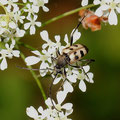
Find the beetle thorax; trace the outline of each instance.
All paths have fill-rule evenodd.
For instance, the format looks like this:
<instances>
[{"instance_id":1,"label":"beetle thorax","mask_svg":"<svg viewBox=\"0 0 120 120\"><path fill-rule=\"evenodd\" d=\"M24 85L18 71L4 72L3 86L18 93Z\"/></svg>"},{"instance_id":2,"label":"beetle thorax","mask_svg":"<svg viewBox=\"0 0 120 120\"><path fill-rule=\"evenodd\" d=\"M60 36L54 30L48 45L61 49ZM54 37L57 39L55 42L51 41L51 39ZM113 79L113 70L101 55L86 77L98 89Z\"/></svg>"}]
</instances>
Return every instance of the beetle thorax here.
<instances>
[{"instance_id":1,"label":"beetle thorax","mask_svg":"<svg viewBox=\"0 0 120 120\"><path fill-rule=\"evenodd\" d=\"M62 69L60 68L66 67L64 66L68 64L67 63L66 59L64 55L60 55L59 57L58 55L57 63L56 64L56 68L58 69Z\"/></svg>"}]
</instances>

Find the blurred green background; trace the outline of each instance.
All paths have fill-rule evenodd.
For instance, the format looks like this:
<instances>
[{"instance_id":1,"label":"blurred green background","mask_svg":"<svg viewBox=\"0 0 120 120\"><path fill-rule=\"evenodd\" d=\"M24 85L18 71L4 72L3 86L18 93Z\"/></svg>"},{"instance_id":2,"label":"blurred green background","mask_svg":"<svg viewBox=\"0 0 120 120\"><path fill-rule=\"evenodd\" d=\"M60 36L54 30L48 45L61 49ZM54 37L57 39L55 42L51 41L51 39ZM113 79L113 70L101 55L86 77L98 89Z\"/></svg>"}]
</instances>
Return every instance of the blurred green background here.
<instances>
[{"instance_id":1,"label":"blurred green background","mask_svg":"<svg viewBox=\"0 0 120 120\"><path fill-rule=\"evenodd\" d=\"M72 102L74 106L74 112L70 117L74 120L120 120L120 22L117 26L103 25L101 31L93 32L89 30L85 30L80 26L79 30L82 34L81 38L79 42L86 45L90 49L89 53L85 58L92 58L96 60L96 62L91 64L91 70L94 74L94 78L95 84L90 84L86 83L87 85L87 92L82 93L79 89L77 85L73 93L68 95L67 101ZM45 107L44 102L38 87L35 82L29 71L23 70L16 68L16 64L21 66L25 66L24 62L20 59L7 60L9 65L8 69L4 71L0 71L0 120L27 120L31 119L26 115L26 107L33 106L37 108L41 105ZM37 34L33 36L25 36L22 41L31 45L36 48L40 49L43 42L39 36L39 32L46 29L49 33L50 38L54 40L54 35L61 35L63 41L63 38L66 33L69 35L78 22L78 13L69 16L48 25L41 29L37 31ZM73 9L80 7L80 0L50 0L48 6L50 10L48 13L42 12L40 14L40 21L45 22L51 18ZM41 79L41 81L45 90L46 94L48 94L49 85L51 82L49 77L45 79ZM21 47L21 49L25 54L26 56L30 55L30 51Z\"/></svg>"}]
</instances>

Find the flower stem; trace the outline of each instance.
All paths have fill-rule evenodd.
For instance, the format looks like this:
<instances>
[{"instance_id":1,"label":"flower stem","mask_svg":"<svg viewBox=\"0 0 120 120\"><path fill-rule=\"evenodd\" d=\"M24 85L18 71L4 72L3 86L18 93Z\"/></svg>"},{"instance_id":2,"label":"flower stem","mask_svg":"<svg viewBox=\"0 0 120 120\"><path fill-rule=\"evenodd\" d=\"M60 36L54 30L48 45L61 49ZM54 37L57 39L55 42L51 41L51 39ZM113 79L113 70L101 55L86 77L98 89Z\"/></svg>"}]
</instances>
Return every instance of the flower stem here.
<instances>
[{"instance_id":1,"label":"flower stem","mask_svg":"<svg viewBox=\"0 0 120 120\"><path fill-rule=\"evenodd\" d=\"M44 99L45 101L47 99L46 95L40 81L37 76L35 72L33 71L31 66L27 66L30 70L31 73L37 84L41 92ZM24 61L25 61L25 57L23 53L21 51L21 57L23 60Z\"/></svg>"},{"instance_id":2,"label":"flower stem","mask_svg":"<svg viewBox=\"0 0 120 120\"><path fill-rule=\"evenodd\" d=\"M1 2L0 5L4 10L7 16L8 13L6 8Z\"/></svg>"},{"instance_id":3,"label":"flower stem","mask_svg":"<svg viewBox=\"0 0 120 120\"><path fill-rule=\"evenodd\" d=\"M68 16L77 12L83 9L87 9L95 6L97 5L91 4L90 5L78 8L64 13L60 15L49 20L44 23L43 23L41 27L44 27L46 25L58 20L64 17Z\"/></svg>"},{"instance_id":4,"label":"flower stem","mask_svg":"<svg viewBox=\"0 0 120 120\"><path fill-rule=\"evenodd\" d=\"M36 50L36 48L34 48L31 46L22 42L18 41L17 40L17 44L29 49L33 51L34 50Z\"/></svg>"}]
</instances>

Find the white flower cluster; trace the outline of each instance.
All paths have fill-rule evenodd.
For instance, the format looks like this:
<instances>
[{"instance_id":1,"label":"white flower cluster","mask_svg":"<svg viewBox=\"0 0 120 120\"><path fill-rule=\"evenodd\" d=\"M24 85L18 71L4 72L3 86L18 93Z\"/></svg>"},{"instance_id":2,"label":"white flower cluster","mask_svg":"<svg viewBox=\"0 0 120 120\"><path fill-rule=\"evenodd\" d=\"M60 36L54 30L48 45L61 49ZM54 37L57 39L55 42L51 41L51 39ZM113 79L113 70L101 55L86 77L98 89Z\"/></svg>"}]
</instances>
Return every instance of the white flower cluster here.
<instances>
[{"instance_id":1,"label":"white flower cluster","mask_svg":"<svg viewBox=\"0 0 120 120\"><path fill-rule=\"evenodd\" d=\"M57 42L52 42L49 37L48 32L45 30L40 33L41 38L46 42L46 43L42 45L42 49L43 49L41 53L37 50L31 52L36 55L26 57L25 61L27 65L34 65L40 62L40 74L42 77L44 76L49 72L51 73L53 78L54 80L53 85L55 85L61 81L61 80L63 81L58 93L57 94L57 98L58 104L56 104L53 100L53 103L50 103L50 98L48 98L49 104L47 104L48 108L49 109L44 110L40 107L38 110L41 115L38 115L37 111L32 107L28 108L27 109L27 115L36 120L57 120L57 119L62 120L71 120L67 118L67 115L71 114L73 110L72 109L72 104L66 104L62 106L61 105L62 102L66 97L68 93L72 93L74 89L73 86L73 84L77 83L78 80L79 82L79 87L81 91L85 92L86 90L86 86L85 81L90 82L88 83L93 83L93 73L89 72L90 66L83 66L83 70L82 68L74 68L70 66L69 66L65 68L66 72L66 77L65 77L61 74L57 75L55 79L54 78L55 77L54 72L56 63L55 62L54 58L58 57L56 51L59 50L61 54L62 50L63 49L70 46L70 45L67 33L66 36L65 34L64 40L66 44L65 46L62 46L60 40L60 35L56 35L55 37L55 41ZM74 43L80 38L81 34L78 30L76 30L73 36L73 43ZM66 109L67 111L67 113L63 114L65 113L61 112L62 108ZM63 88L61 92L61 87ZM55 109L50 109L53 107ZM46 103L48 103L47 101ZM53 105L54 103L54 107Z\"/></svg>"},{"instance_id":2,"label":"white flower cluster","mask_svg":"<svg viewBox=\"0 0 120 120\"><path fill-rule=\"evenodd\" d=\"M95 12L96 15L100 17L102 16L107 17L108 17L108 21L110 25L117 25L118 24L117 13L120 13L120 0L95 0L93 1L94 5L99 5L99 6ZM82 0L82 6L84 6L88 5L88 0Z\"/></svg>"},{"instance_id":3,"label":"white flower cluster","mask_svg":"<svg viewBox=\"0 0 120 120\"><path fill-rule=\"evenodd\" d=\"M1 70L5 70L7 67L7 63L6 58L7 58L11 59L14 55L14 57L19 57L20 52L17 50L13 50L13 49L15 45L15 40L12 40L12 43L9 45L7 42L5 45L5 49L0 50L0 59L1 63L0 64L0 68Z\"/></svg>"},{"instance_id":4,"label":"white flower cluster","mask_svg":"<svg viewBox=\"0 0 120 120\"><path fill-rule=\"evenodd\" d=\"M64 93L60 91L60 92L57 93L57 105L54 101L54 99L51 103L51 100L49 97L45 102L46 106L47 104L47 109L44 110L41 106L38 108L38 113L37 110L33 107L31 106L26 109L26 111L27 115L35 120L72 120L67 117L73 112L72 106L73 107L72 103L66 103L62 105L62 104L66 97L66 93L65 95ZM54 108L53 106L54 103ZM52 103L53 102L53 105Z\"/></svg>"},{"instance_id":5,"label":"white flower cluster","mask_svg":"<svg viewBox=\"0 0 120 120\"><path fill-rule=\"evenodd\" d=\"M45 12L47 12L50 10L44 5L49 2L47 1L49 0L23 0L23 3L19 2L19 0L0 0L0 5L3 9L4 10L4 14L0 14L0 56L1 54L0 58L4 60L1 61L1 65L0 69L3 70L7 68L7 64L4 58L8 57L11 58L13 58L7 55L6 50L7 52L9 47L9 45L11 50L8 50L10 51L15 47L16 39L24 36L26 32L26 30L30 28L30 35L35 34L35 26L41 27L41 22L38 22L36 21L38 16L37 13L39 12L39 8L42 7ZM27 12L27 17L26 15ZM24 7L21 7L22 6Z\"/></svg>"}]
</instances>

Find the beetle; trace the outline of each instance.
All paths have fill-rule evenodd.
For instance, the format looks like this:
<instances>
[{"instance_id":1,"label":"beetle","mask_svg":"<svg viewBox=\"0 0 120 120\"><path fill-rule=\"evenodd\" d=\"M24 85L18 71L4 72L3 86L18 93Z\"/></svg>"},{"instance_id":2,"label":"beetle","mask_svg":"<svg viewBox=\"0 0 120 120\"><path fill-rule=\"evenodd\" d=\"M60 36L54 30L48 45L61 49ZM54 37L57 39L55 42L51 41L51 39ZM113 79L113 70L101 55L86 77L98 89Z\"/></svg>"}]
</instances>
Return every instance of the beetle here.
<instances>
[{"instance_id":1,"label":"beetle","mask_svg":"<svg viewBox=\"0 0 120 120\"><path fill-rule=\"evenodd\" d=\"M55 74L55 77L54 77L52 82L50 86L49 95L51 99L51 101L53 105L53 107L57 110L54 105L53 101L52 100L52 89L53 83L56 78L58 74L62 74L64 79L65 77L66 79L66 71L65 69L68 64L69 66L82 69L85 74L88 78L89 80L89 78L85 72L83 68L83 66L90 64L90 63L96 61L93 59L81 59L87 54L88 54L89 49L84 45L82 44L73 44L73 36L75 32L82 22L84 20L85 16L84 16L74 30L71 35L70 44L70 46L63 49L61 55L58 49L56 52L57 56L58 57L54 58L52 56L52 60L53 62L56 61L56 65L54 67L54 71L51 73ZM82 66L75 65L73 64L79 61L84 62L86 63ZM64 80L62 84L62 86L65 81L66 80Z\"/></svg>"},{"instance_id":2,"label":"beetle","mask_svg":"<svg viewBox=\"0 0 120 120\"><path fill-rule=\"evenodd\" d=\"M72 67L79 68L83 69L82 68L82 66L78 66L74 65L72 65L78 61L85 62L87 62L83 65L91 64L89 63L96 61L93 59L81 59L87 54L88 54L89 49L84 45L82 44L74 44L73 46L73 36L75 32L82 22L84 20L85 16L84 16L74 30L71 35L70 44L70 46L63 49L61 55L58 49L56 53L57 55L57 57L56 58L52 58L53 63L55 61L56 61L56 65L54 67L54 72L52 73L55 73L55 78L59 73L64 75L65 76L66 76L66 72L65 69L66 65L68 65Z\"/></svg>"}]
</instances>

